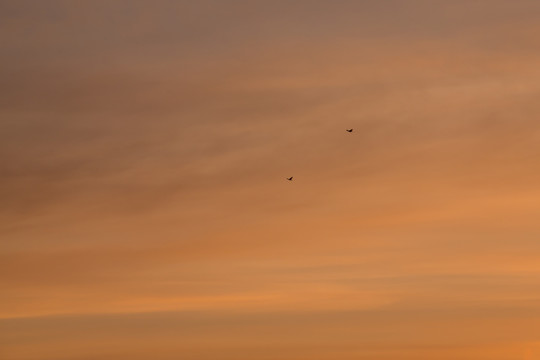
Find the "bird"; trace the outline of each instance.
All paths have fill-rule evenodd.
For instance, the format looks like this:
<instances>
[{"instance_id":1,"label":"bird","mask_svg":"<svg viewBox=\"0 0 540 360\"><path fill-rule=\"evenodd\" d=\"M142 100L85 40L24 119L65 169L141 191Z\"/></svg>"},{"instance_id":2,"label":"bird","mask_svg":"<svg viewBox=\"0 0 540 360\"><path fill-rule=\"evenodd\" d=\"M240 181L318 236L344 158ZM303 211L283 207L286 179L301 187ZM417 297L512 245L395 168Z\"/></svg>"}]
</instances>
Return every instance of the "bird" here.
<instances>
[{"instance_id":1,"label":"bird","mask_svg":"<svg viewBox=\"0 0 540 360\"><path fill-rule=\"evenodd\" d=\"M286 178L287 180L292 181L293 180L293 176Z\"/></svg>"},{"instance_id":2,"label":"bird","mask_svg":"<svg viewBox=\"0 0 540 360\"><path fill-rule=\"evenodd\" d=\"M353 131L352 127L351 129L346 129L347 132L352 133Z\"/></svg>"}]
</instances>

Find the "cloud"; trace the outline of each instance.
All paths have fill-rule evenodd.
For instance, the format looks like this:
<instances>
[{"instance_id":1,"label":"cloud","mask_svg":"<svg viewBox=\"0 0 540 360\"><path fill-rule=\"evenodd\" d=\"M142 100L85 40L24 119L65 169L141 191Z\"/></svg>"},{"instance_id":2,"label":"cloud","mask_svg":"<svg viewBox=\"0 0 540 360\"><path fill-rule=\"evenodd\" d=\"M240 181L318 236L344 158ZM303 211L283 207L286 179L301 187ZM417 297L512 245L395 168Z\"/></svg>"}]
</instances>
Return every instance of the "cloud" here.
<instances>
[{"instance_id":1,"label":"cloud","mask_svg":"<svg viewBox=\"0 0 540 360\"><path fill-rule=\"evenodd\" d=\"M539 4L526 0L478 2L412 1L268 2L264 1L144 2L23 2L1 4L1 40L8 56L2 58L0 102L0 219L2 288L0 326L6 359L119 359L128 358L253 359L504 359L533 355L538 308L538 199L539 81L537 43Z\"/></svg>"}]
</instances>

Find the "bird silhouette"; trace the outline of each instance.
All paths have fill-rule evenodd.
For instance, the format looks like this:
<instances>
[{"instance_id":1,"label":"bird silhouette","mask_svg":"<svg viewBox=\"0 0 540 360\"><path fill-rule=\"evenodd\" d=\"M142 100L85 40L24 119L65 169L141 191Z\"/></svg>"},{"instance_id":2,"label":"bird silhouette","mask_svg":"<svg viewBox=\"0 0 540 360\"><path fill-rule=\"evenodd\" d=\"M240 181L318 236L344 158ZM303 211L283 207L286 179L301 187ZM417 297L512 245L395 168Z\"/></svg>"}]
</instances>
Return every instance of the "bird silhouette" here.
<instances>
[{"instance_id":1,"label":"bird silhouette","mask_svg":"<svg viewBox=\"0 0 540 360\"><path fill-rule=\"evenodd\" d=\"M291 177L288 177L287 180L292 181L293 179L292 175Z\"/></svg>"},{"instance_id":2,"label":"bird silhouette","mask_svg":"<svg viewBox=\"0 0 540 360\"><path fill-rule=\"evenodd\" d=\"M346 129L347 132L352 133L353 131L352 127L351 129Z\"/></svg>"}]
</instances>

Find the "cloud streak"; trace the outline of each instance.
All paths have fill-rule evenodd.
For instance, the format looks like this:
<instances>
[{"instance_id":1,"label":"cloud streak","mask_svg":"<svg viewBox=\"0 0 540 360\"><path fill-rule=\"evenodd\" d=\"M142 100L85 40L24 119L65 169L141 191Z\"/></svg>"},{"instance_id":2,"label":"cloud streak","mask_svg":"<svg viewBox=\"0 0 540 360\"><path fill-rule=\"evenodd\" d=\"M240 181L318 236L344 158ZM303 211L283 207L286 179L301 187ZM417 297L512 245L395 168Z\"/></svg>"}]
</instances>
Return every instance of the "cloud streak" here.
<instances>
[{"instance_id":1,"label":"cloud streak","mask_svg":"<svg viewBox=\"0 0 540 360\"><path fill-rule=\"evenodd\" d=\"M3 289L0 298L0 357L8 359L194 359L318 360L337 359L533 359L537 351L540 292L538 182L540 74L536 49L540 8L536 1L365 1L204 1L200 2L168 1L17 2L0 4L0 38L7 55L1 59L0 122L0 279Z\"/></svg>"}]
</instances>

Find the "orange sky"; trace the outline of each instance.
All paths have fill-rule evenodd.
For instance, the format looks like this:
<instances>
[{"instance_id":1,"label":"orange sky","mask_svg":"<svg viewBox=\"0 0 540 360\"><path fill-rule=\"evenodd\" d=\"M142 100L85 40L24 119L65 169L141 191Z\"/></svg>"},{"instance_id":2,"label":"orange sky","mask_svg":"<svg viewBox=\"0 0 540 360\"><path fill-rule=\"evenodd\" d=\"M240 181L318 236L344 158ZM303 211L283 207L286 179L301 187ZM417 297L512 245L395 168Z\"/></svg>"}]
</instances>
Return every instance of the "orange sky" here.
<instances>
[{"instance_id":1,"label":"orange sky","mask_svg":"<svg viewBox=\"0 0 540 360\"><path fill-rule=\"evenodd\" d=\"M540 351L540 2L534 0L354 0L93 1L0 1L0 81L0 359L5 360L110 360L539 360Z\"/></svg>"}]
</instances>

